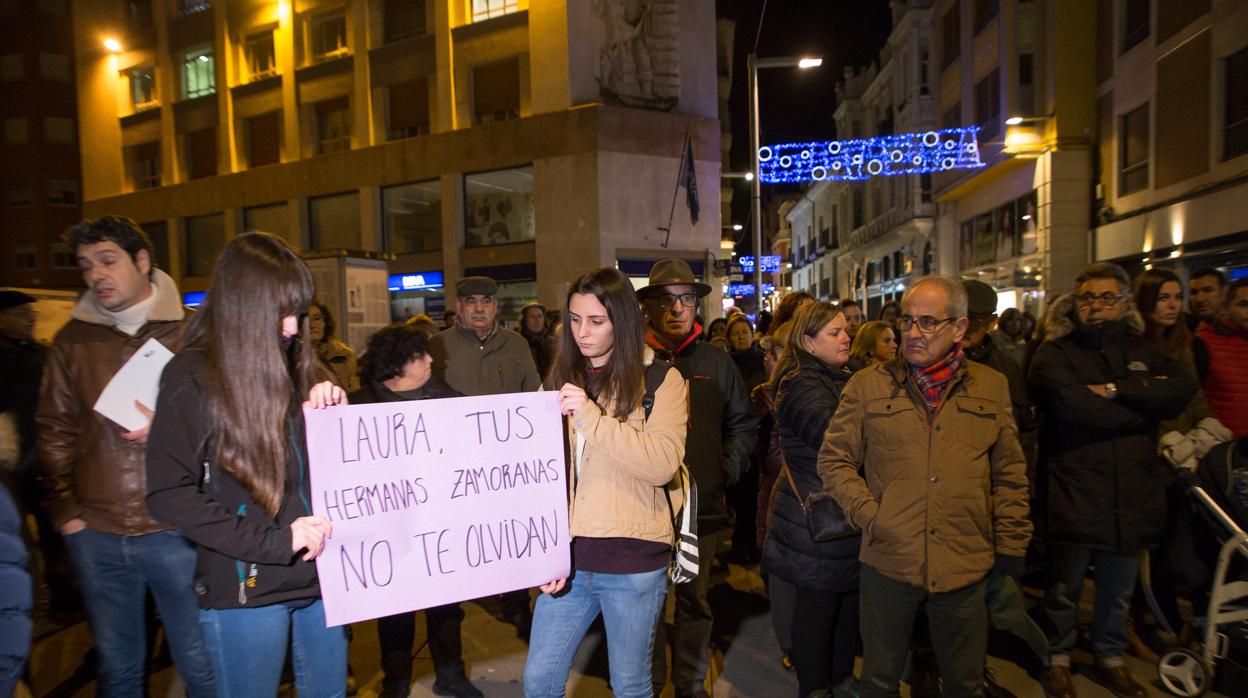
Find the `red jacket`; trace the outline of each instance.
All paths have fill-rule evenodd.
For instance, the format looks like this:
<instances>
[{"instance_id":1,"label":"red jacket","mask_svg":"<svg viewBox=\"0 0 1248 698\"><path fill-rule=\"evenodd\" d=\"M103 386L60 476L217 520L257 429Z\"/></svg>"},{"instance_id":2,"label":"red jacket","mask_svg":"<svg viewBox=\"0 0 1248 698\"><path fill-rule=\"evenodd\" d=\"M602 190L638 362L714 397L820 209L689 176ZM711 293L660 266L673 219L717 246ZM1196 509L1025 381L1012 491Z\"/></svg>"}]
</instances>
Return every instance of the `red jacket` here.
<instances>
[{"instance_id":1,"label":"red jacket","mask_svg":"<svg viewBox=\"0 0 1248 698\"><path fill-rule=\"evenodd\" d=\"M1196 335L1204 343L1208 353L1208 369L1204 382L1205 397L1225 426L1231 430L1236 438L1248 436L1248 382L1248 335L1224 322L1216 324L1202 323Z\"/></svg>"}]
</instances>

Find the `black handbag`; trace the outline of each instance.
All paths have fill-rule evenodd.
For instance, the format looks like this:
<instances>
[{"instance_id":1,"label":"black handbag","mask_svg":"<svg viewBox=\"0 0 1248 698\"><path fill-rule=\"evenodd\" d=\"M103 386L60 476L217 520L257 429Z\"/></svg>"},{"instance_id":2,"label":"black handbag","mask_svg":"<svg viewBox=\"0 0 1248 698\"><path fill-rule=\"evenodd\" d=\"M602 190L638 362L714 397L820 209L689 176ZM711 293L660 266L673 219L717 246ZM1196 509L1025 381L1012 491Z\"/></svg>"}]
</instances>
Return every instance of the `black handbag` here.
<instances>
[{"instance_id":1,"label":"black handbag","mask_svg":"<svg viewBox=\"0 0 1248 698\"><path fill-rule=\"evenodd\" d=\"M782 468L796 498L803 510L809 533L816 542L829 542L860 535L860 533L852 527L839 504L827 491L820 490L803 497L797 487L786 462L782 464Z\"/></svg>"}]
</instances>

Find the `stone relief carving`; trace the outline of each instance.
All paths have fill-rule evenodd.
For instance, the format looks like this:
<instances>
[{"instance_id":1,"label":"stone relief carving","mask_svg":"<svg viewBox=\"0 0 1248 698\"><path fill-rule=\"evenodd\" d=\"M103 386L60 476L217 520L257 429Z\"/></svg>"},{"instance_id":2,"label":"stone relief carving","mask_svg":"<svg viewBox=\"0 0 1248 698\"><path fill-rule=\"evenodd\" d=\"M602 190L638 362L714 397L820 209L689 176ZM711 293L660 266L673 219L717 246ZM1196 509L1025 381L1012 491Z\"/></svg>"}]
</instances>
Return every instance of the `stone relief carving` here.
<instances>
[{"instance_id":1,"label":"stone relief carving","mask_svg":"<svg viewBox=\"0 0 1248 698\"><path fill-rule=\"evenodd\" d=\"M600 96L605 102L664 111L673 110L680 98L679 66L680 62L678 0L594 0L594 12L600 34L597 78Z\"/></svg>"}]
</instances>

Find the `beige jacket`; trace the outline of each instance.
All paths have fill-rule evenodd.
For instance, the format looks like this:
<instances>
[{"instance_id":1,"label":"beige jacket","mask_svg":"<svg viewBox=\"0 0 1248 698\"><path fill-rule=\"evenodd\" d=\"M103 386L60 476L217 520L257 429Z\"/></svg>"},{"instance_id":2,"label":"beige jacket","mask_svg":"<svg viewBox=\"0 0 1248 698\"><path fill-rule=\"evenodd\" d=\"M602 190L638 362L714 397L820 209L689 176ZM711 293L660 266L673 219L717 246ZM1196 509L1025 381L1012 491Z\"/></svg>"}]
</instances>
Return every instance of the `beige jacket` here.
<instances>
[{"instance_id":1,"label":"beige jacket","mask_svg":"<svg viewBox=\"0 0 1248 698\"><path fill-rule=\"evenodd\" d=\"M645 419L643 407L639 404L624 422L618 421L592 400L568 419L570 506L570 535L596 538L619 537L673 544L675 534L664 488L668 489L674 510L679 510L683 502L680 490L668 487L683 460L688 419L688 388L680 372L672 368L657 391L649 419ZM578 434L584 437L585 443L578 475L577 468Z\"/></svg>"},{"instance_id":2,"label":"beige jacket","mask_svg":"<svg viewBox=\"0 0 1248 698\"><path fill-rule=\"evenodd\" d=\"M968 360L952 381L937 412L929 418L928 407L903 358L858 371L846 385L837 410L828 427L816 465L825 487L842 507L853 526L865 531L859 559L887 577L935 592L955 591L981 580L992 570L996 554L1023 558L1031 535L1025 460L1018 441L1006 379L995 370Z\"/></svg>"}]
</instances>

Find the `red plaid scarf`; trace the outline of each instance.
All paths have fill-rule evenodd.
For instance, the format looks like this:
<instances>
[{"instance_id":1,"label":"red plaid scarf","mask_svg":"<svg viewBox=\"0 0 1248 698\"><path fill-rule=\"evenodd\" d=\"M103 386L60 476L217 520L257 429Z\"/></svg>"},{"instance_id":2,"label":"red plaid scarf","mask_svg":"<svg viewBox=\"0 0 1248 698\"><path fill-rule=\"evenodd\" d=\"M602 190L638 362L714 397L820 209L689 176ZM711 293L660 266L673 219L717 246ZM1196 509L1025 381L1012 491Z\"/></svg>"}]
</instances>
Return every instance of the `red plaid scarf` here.
<instances>
[{"instance_id":1,"label":"red plaid scarf","mask_svg":"<svg viewBox=\"0 0 1248 698\"><path fill-rule=\"evenodd\" d=\"M914 378L922 393L930 411L935 412L941 402L946 388L963 365L965 356L961 343L957 343L945 357L928 367L911 367Z\"/></svg>"}]
</instances>

